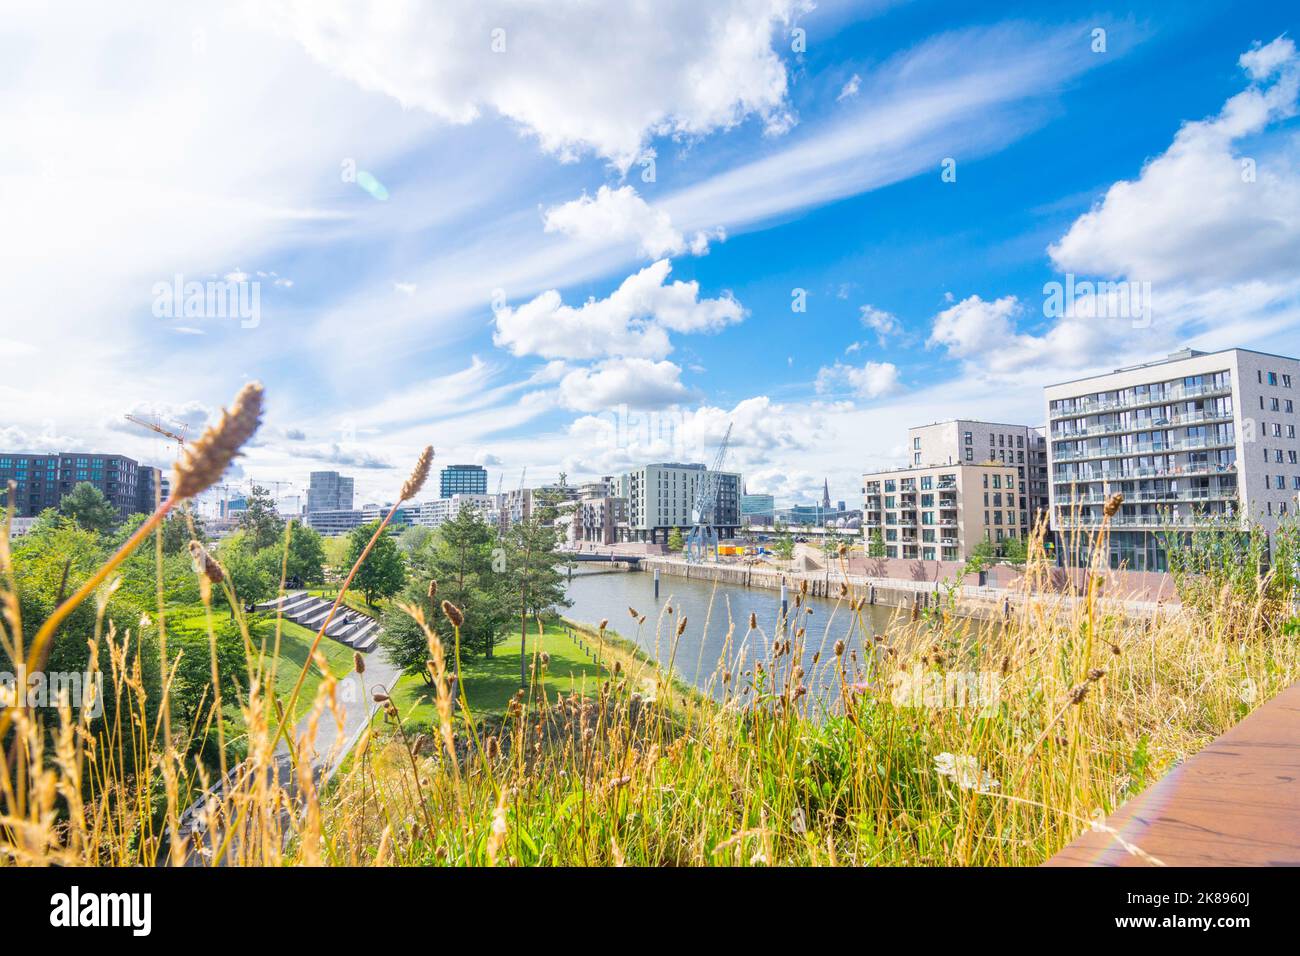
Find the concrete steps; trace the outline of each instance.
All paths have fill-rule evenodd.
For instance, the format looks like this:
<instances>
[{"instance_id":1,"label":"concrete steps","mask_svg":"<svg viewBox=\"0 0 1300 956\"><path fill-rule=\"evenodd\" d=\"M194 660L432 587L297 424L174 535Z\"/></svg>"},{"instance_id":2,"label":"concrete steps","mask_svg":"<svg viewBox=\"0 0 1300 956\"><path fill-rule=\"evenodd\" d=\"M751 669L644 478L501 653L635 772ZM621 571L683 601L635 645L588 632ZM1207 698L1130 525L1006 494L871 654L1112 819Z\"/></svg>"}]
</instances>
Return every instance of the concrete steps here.
<instances>
[{"instance_id":1,"label":"concrete steps","mask_svg":"<svg viewBox=\"0 0 1300 956\"><path fill-rule=\"evenodd\" d=\"M369 653L377 647L379 626L378 621L360 612L341 606L325 631L326 636L363 653ZM284 618L312 631L318 631L329 615L333 602L301 593L257 604L257 610L283 613Z\"/></svg>"}]
</instances>

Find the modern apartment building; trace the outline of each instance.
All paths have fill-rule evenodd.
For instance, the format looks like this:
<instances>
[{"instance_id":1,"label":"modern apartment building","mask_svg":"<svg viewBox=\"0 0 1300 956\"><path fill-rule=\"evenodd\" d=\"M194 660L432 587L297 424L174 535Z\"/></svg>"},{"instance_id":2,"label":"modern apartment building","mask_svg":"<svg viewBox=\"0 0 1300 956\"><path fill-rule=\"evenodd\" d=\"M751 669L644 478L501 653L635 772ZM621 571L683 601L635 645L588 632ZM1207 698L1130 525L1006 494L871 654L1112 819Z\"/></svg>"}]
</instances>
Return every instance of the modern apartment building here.
<instances>
[{"instance_id":1,"label":"modern apartment building","mask_svg":"<svg viewBox=\"0 0 1300 956\"><path fill-rule=\"evenodd\" d=\"M354 478L342 476L337 471L312 471L310 477L307 498L307 512L326 511L351 511L354 505Z\"/></svg>"},{"instance_id":2,"label":"modern apartment building","mask_svg":"<svg viewBox=\"0 0 1300 956\"><path fill-rule=\"evenodd\" d=\"M362 510L350 509L325 509L313 511L310 510L303 515L304 522L323 536L328 537L347 533L364 523Z\"/></svg>"},{"instance_id":3,"label":"modern apartment building","mask_svg":"<svg viewBox=\"0 0 1300 956\"><path fill-rule=\"evenodd\" d=\"M454 464L443 468L440 473L440 498L446 499L458 494L474 494L485 495L487 491L487 474L484 466L469 464Z\"/></svg>"},{"instance_id":4,"label":"modern apartment building","mask_svg":"<svg viewBox=\"0 0 1300 956\"><path fill-rule=\"evenodd\" d=\"M154 509L155 489L160 489L164 498L167 493L167 483L159 469L140 465L136 460L120 455L74 452L40 454L0 452L0 504L8 505L8 481L16 483L14 516L34 517L47 508L57 508L62 499L79 483L88 483L99 489L123 517L133 513L151 513Z\"/></svg>"},{"instance_id":5,"label":"modern apartment building","mask_svg":"<svg viewBox=\"0 0 1300 956\"><path fill-rule=\"evenodd\" d=\"M1295 512L1300 483L1300 445L1297 441L1300 360L1240 348L1207 353L1184 349L1161 360L1045 388L1050 435L1051 506L1063 561L1086 555L1089 535L1101 521L1104 502L1117 491L1124 495L1124 504L1111 521L1109 560L1111 567L1166 571L1168 545L1210 516L1236 516L1259 524L1267 534L1276 530L1280 517Z\"/></svg>"},{"instance_id":6,"label":"modern apartment building","mask_svg":"<svg viewBox=\"0 0 1300 956\"><path fill-rule=\"evenodd\" d=\"M628 521L628 503L627 499L608 494L582 497L575 504L571 537L573 541L603 544L615 544L627 533Z\"/></svg>"},{"instance_id":7,"label":"modern apartment building","mask_svg":"<svg viewBox=\"0 0 1300 956\"><path fill-rule=\"evenodd\" d=\"M908 444L912 466L966 463L992 463L1014 465L1017 472L1017 491L1024 500L1024 513L1020 517L1020 525L1031 528L1038 515L1048 513L1050 501L1045 427L966 420L952 420L908 429Z\"/></svg>"},{"instance_id":8,"label":"modern apartment building","mask_svg":"<svg viewBox=\"0 0 1300 956\"><path fill-rule=\"evenodd\" d=\"M685 535L694 525L693 510L699 483L709 472L704 464L653 463L632 471L623 476L620 487L627 489L629 538L656 543L666 543L670 532L676 527ZM741 475L733 472L717 472L717 496L712 524L721 538L733 537L741 524L740 503Z\"/></svg>"},{"instance_id":9,"label":"modern apartment building","mask_svg":"<svg viewBox=\"0 0 1300 956\"><path fill-rule=\"evenodd\" d=\"M997 542L1026 535L1024 495L1019 491L1020 479L1015 464L974 464L959 463L905 468L864 474L864 510L862 524L869 545L879 533L887 558L958 561L968 560L979 541Z\"/></svg>"},{"instance_id":10,"label":"modern apartment building","mask_svg":"<svg viewBox=\"0 0 1300 956\"><path fill-rule=\"evenodd\" d=\"M459 493L450 497L428 500L418 505L418 512L413 513L411 523L426 527L434 528L456 517L464 507L477 511L487 522L495 522L500 504L497 495Z\"/></svg>"}]
</instances>

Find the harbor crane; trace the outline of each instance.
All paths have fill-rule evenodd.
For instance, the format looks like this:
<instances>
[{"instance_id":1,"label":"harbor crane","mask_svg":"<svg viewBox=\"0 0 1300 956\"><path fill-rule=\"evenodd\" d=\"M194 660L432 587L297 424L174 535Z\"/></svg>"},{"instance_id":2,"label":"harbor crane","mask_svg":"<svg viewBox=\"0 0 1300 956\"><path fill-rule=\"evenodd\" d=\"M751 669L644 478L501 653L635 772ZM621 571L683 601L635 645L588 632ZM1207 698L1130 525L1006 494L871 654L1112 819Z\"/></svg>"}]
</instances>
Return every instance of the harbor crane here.
<instances>
[{"instance_id":1,"label":"harbor crane","mask_svg":"<svg viewBox=\"0 0 1300 956\"><path fill-rule=\"evenodd\" d=\"M704 561L708 555L716 562L719 539L716 526L718 514L719 473L725 460L733 424L729 422L711 467L707 469L696 484L696 494L692 512L693 526L687 537L685 551L688 562L697 563Z\"/></svg>"}]
</instances>

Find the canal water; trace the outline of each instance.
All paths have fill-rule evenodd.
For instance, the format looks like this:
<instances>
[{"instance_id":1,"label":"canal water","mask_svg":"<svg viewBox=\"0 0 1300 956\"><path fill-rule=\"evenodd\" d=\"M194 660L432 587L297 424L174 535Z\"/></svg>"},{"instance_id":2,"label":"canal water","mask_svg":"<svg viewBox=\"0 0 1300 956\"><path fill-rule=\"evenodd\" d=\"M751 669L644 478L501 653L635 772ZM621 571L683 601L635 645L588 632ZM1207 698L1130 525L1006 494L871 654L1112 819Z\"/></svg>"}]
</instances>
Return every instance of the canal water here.
<instances>
[{"instance_id":1,"label":"canal water","mask_svg":"<svg viewBox=\"0 0 1300 956\"><path fill-rule=\"evenodd\" d=\"M573 605L560 611L564 617L594 627L607 618L609 630L635 642L651 657L668 666L670 658L675 675L721 698L723 691L721 676L725 657L725 669L735 671L743 658L743 670L751 670L755 660L766 660L780 620L780 591L740 586L661 575L659 600L655 598L652 572L575 572L566 592ZM790 621L806 628L804 668L813 677L812 654L821 651L816 683L825 684L836 639L841 639L863 659L862 634L854 626L847 599L806 598L801 609L794 608L795 588L788 590ZM862 619L871 634L887 634L896 615L903 621L908 612L882 606L868 606ZM675 631L682 616L689 620L674 652ZM749 614L755 613L761 634L749 635ZM632 607L648 619L639 628L628 612ZM728 628L732 631L728 648Z\"/></svg>"}]
</instances>

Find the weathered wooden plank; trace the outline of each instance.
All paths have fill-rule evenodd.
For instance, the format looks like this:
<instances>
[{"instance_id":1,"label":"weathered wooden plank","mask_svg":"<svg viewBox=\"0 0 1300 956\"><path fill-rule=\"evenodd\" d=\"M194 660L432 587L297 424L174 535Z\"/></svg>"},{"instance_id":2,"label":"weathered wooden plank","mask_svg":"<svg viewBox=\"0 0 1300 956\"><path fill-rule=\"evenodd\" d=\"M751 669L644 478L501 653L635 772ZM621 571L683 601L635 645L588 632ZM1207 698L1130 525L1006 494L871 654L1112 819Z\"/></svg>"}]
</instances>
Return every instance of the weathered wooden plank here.
<instances>
[{"instance_id":1,"label":"weathered wooden plank","mask_svg":"<svg viewBox=\"0 0 1300 956\"><path fill-rule=\"evenodd\" d=\"M1170 866L1300 866L1300 684L1295 684L1264 705L1140 795L1130 800L1105 822L1123 839ZM1113 833L1088 831L1047 862L1047 866L1141 866L1150 864L1140 856L1129 852Z\"/></svg>"}]
</instances>

